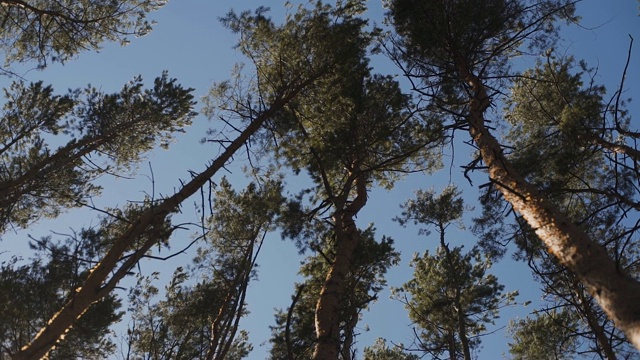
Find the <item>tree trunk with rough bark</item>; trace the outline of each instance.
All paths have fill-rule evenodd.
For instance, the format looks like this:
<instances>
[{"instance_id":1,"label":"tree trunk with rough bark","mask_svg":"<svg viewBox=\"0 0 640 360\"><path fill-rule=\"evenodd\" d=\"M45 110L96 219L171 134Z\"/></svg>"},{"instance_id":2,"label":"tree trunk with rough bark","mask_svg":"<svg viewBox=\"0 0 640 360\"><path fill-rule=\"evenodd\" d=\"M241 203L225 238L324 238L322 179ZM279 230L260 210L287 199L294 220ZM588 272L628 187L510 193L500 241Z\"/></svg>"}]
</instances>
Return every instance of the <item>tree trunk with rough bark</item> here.
<instances>
[{"instance_id":1,"label":"tree trunk with rough bark","mask_svg":"<svg viewBox=\"0 0 640 360\"><path fill-rule=\"evenodd\" d=\"M526 181L513 167L506 158L498 141L489 131L485 125L484 112L489 106L490 101L483 82L471 72L465 63L456 60L456 65L461 80L470 87L469 110L467 117L470 135L480 151L481 157L488 169L490 179L516 211L520 213L547 247L549 251L583 283L605 312L618 328L623 331L629 340L636 348L640 349L640 282L621 272L602 246L592 239L565 216L533 186Z\"/></svg>"},{"instance_id":2,"label":"tree trunk with rough bark","mask_svg":"<svg viewBox=\"0 0 640 360\"><path fill-rule=\"evenodd\" d=\"M315 321L317 341L313 356L313 360L337 360L340 352L340 317L339 319L340 300L344 291L345 279L349 272L353 254L360 240L361 235L354 221L356 214L365 206L367 199L366 181L361 173L353 180L357 195L355 199L342 210L338 210L334 217L334 225L337 243L335 259L328 273L317 303ZM355 173L357 173L357 166L355 166Z\"/></svg>"}]
</instances>

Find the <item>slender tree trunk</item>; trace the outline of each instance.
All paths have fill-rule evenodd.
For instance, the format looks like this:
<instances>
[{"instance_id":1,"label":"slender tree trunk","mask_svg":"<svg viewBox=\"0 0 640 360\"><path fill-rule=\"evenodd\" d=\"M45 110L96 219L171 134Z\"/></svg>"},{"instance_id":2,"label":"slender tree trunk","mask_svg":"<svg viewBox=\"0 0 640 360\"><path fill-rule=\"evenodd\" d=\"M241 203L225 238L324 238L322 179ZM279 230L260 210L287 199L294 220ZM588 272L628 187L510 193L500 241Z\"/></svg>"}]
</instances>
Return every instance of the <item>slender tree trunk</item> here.
<instances>
[{"instance_id":1,"label":"slender tree trunk","mask_svg":"<svg viewBox=\"0 0 640 360\"><path fill-rule=\"evenodd\" d=\"M313 356L313 360L337 360L340 352L340 300L344 291L345 279L348 275L352 261L352 255L360 240L361 235L354 221L355 216L366 203L367 199L366 179L360 174L353 180L356 191L356 198L342 210L338 210L334 217L334 225L337 243L335 259L327 275L316 306L315 324L317 341ZM352 173L357 174L359 170L357 165Z\"/></svg>"},{"instance_id":2,"label":"slender tree trunk","mask_svg":"<svg viewBox=\"0 0 640 360\"><path fill-rule=\"evenodd\" d=\"M77 288L71 299L53 316L34 338L32 342L26 345L18 352L10 356L14 360L28 360L41 359L48 354L92 304L98 301L108 294L150 248L163 238L150 236L147 242L124 262L105 284L109 275L116 267L122 256L134 241L147 233L153 225L163 223L169 213L177 210L182 202L192 195L226 164L237 150L261 127L264 122L287 103L303 88L310 84L314 79L310 79L274 102L271 107L256 117L240 135L226 148L224 152L203 171L186 184L175 194L143 212L138 218L133 220L126 231L114 241L112 246L100 262L93 267L89 275L81 287Z\"/></svg>"},{"instance_id":3,"label":"slender tree trunk","mask_svg":"<svg viewBox=\"0 0 640 360\"><path fill-rule=\"evenodd\" d=\"M287 360L295 360L295 357L293 349L293 345L291 339L291 324L294 310L297 303L304 290L304 284L297 286L296 294L293 298L287 314L285 329L285 340L287 352Z\"/></svg>"},{"instance_id":4,"label":"slender tree trunk","mask_svg":"<svg viewBox=\"0 0 640 360\"><path fill-rule=\"evenodd\" d=\"M351 347L353 346L354 338L354 329L357 323L358 319L358 315L357 310L354 308L350 310L350 317L345 327L344 341L341 347L341 360L352 360L352 351Z\"/></svg>"},{"instance_id":5,"label":"slender tree trunk","mask_svg":"<svg viewBox=\"0 0 640 360\"><path fill-rule=\"evenodd\" d=\"M253 243L247 252L245 262L245 270L242 277L241 282L239 295L234 300L232 307L232 314L229 314L225 325L223 335L220 337L225 340L222 347L215 357L216 360L221 360L225 359L233 344L238 328L240 319L243 317L242 312L243 312L246 298L248 285L250 281L251 273L254 264L252 260L253 250Z\"/></svg>"},{"instance_id":6,"label":"slender tree trunk","mask_svg":"<svg viewBox=\"0 0 640 360\"><path fill-rule=\"evenodd\" d=\"M227 290L227 294L224 301L218 309L216 316L211 325L211 336L209 340L209 348L206 355L205 360L224 360L231 347L235 338L238 324L243 312L247 289L251 276L251 271L253 267L254 244L259 234L259 230L254 236L245 250L241 270L230 283Z\"/></svg>"},{"instance_id":7,"label":"slender tree trunk","mask_svg":"<svg viewBox=\"0 0 640 360\"><path fill-rule=\"evenodd\" d=\"M229 290L222 305L220 307L216 316L211 325L211 337L209 340L209 347L205 356L205 360L213 360L220 346L221 339L222 341L221 335L223 331L222 326L223 321L227 319L223 316L225 316L227 312L233 297L233 291Z\"/></svg>"},{"instance_id":8,"label":"slender tree trunk","mask_svg":"<svg viewBox=\"0 0 640 360\"><path fill-rule=\"evenodd\" d=\"M577 283L574 283L575 292L580 302L580 305L583 309L589 327L593 332L595 334L597 343L605 359L610 360L617 360L610 341L607 337L603 328L598 321L592 307L591 301L585 297L583 290Z\"/></svg>"},{"instance_id":9,"label":"slender tree trunk","mask_svg":"<svg viewBox=\"0 0 640 360\"><path fill-rule=\"evenodd\" d=\"M456 351L455 331L451 330L448 335L449 335L449 359L452 360L457 360Z\"/></svg>"},{"instance_id":10,"label":"slender tree trunk","mask_svg":"<svg viewBox=\"0 0 640 360\"><path fill-rule=\"evenodd\" d=\"M456 314L456 322L458 326L458 331L465 360L471 360L469 341L466 334L465 312L461 304L461 295L459 286L455 284L450 285L455 287L455 295L454 302ZM451 252L445 240L445 225L441 222L437 224L440 235L440 242L445 252L447 260L448 273L451 274L455 271L451 257ZM455 340L451 345L455 347Z\"/></svg>"},{"instance_id":11,"label":"slender tree trunk","mask_svg":"<svg viewBox=\"0 0 640 360\"><path fill-rule=\"evenodd\" d=\"M484 162L488 169L489 177L506 199L523 217L546 245L549 251L583 283L605 312L636 348L640 349L640 283L622 272L602 247L574 224L517 172L506 158L499 143L485 126L484 112L489 106L490 101L483 83L478 77L471 73L466 63L456 59L456 65L461 79L470 88L469 111L467 118L470 135L477 146Z\"/></svg>"},{"instance_id":12,"label":"slender tree trunk","mask_svg":"<svg viewBox=\"0 0 640 360\"><path fill-rule=\"evenodd\" d=\"M464 309L462 309L460 299L460 293L459 289L456 289L456 294L455 301L457 309L457 317L458 329L459 335L464 357L464 360L471 360L471 356L469 342L466 332L465 316Z\"/></svg>"}]
</instances>

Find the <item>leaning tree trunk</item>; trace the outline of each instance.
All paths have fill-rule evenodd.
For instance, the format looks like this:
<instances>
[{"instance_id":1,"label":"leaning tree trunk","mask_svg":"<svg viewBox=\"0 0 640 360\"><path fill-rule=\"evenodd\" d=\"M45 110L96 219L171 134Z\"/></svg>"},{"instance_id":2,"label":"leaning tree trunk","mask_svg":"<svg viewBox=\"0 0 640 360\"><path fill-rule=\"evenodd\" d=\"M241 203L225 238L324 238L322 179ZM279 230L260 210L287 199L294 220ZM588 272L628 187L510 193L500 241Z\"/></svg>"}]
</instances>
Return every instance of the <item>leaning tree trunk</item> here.
<instances>
[{"instance_id":1,"label":"leaning tree trunk","mask_svg":"<svg viewBox=\"0 0 640 360\"><path fill-rule=\"evenodd\" d=\"M506 158L498 141L488 130L485 125L484 112L489 106L490 101L483 82L471 72L466 63L458 60L455 64L461 80L470 87L469 110L467 117L470 135L477 146L488 171L490 179L516 211L520 213L547 247L549 251L583 283L607 315L637 349L640 349L640 282L621 272L602 246L593 240L573 223L536 189L519 174Z\"/></svg>"}]
</instances>

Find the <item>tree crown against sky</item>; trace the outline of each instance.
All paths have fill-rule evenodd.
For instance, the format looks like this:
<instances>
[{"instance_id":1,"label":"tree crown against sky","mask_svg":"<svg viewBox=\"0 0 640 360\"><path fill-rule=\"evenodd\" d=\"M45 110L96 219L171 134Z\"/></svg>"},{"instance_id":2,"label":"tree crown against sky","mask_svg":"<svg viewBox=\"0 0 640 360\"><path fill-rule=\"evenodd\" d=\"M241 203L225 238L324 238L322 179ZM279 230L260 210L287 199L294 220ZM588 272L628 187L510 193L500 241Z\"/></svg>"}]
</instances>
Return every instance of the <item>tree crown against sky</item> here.
<instances>
[{"instance_id":1,"label":"tree crown against sky","mask_svg":"<svg viewBox=\"0 0 640 360\"><path fill-rule=\"evenodd\" d=\"M71 90L66 95L56 95L52 86L47 86L40 82L29 84L19 81L14 83L4 93L6 101L3 107L0 135L3 145L0 156L5 164L0 172L2 201L0 231L5 232L9 226L24 227L42 217L56 218L64 208L83 206L89 197L98 195L101 189L94 181L100 176L111 172L125 174L136 168L144 154L157 146L168 147L175 135L189 125L195 115L192 89L185 89L165 73L154 80L153 88L145 89L141 78L137 78L124 86L119 93L106 94L93 87Z\"/></svg>"},{"instance_id":2,"label":"tree crown against sky","mask_svg":"<svg viewBox=\"0 0 640 360\"><path fill-rule=\"evenodd\" d=\"M479 94L474 92L486 84L493 87L487 94L497 99L501 93L506 93L507 75L512 74L509 64L512 56L533 53L538 40L552 40L556 27L527 27L528 17L550 10L554 2L538 2L498 1L488 3L471 11L464 1L449 3L450 7L439 1L425 2L430 14L454 14L448 28L427 39L431 48L416 47L416 52L404 51L418 60L413 68L425 83L415 82L420 98L402 95L403 88L390 76L368 74L369 60L361 61L368 52L366 42L374 38L374 33L360 32L365 21L361 17L364 3L360 1L345 1L333 7L316 2L301 9L289 8L289 16L282 27L269 19L264 9L251 13L231 13L225 20L240 38L238 49L249 59L249 66L241 71L241 75L215 88L212 104L216 107L215 115L223 119L228 130L225 137L212 131L206 139L220 146L220 151L228 157L215 158L208 169L222 169L229 166L229 159L239 159L238 150L246 148L255 155L251 160L270 157L297 170L302 170L311 174L311 183L304 194L312 199L307 204L316 204L315 213L301 206L288 213L287 224L297 221L306 222L314 213L319 224L325 222L325 230L340 221L347 221L355 232L366 232L366 213L341 217L340 212L354 210L350 205L363 200L361 209L368 210L368 200L380 183L391 188L402 178L394 175L395 171L405 172L428 168L435 164L418 146L432 143L441 130L481 128L477 123L465 124L467 112L474 109L474 102L466 99ZM594 172L588 189L576 189L575 182L587 176L574 177L581 164L613 164L610 168L621 168L633 162L633 146L624 148L631 142L615 142L619 137L593 136L598 122L588 123L591 128L576 128L574 120L585 116L574 108L563 109L564 120L556 129L552 123L549 133L532 133L532 137L514 135L515 142L531 140L523 149L531 150L531 154L510 152L507 140L505 163L513 161L515 170L520 172L546 196L557 200L553 205L572 215L570 221L579 222L579 216L594 220L588 223L594 229L617 217L622 217L634 208L633 191L625 183L635 175L632 171L616 171L617 185L612 188ZM119 210L100 208L111 221L105 222L109 239L100 255L111 254L112 264L123 266L112 268L117 276L95 280L89 287L76 284L79 294L87 294L91 288L111 289L131 271L141 271L136 260L156 254L152 249L160 243L163 255L177 242L174 230L199 223L199 231L216 229L205 221L209 202L206 190L200 191L200 213L183 223L175 219L183 214L167 214L187 209L180 205L191 194L198 194L200 186L205 185L211 189L218 180L208 181L217 170L200 173L192 172L193 178L180 184L179 188L167 191L180 196L154 196L143 202ZM635 238L635 229L619 221L614 241L607 243L618 263L630 271L634 270L633 242ZM316 259L325 271L335 265L334 256L342 251L331 247L357 237L322 236L312 236L309 231L298 243L315 242ZM594 134L618 134L630 140L636 135L624 116L617 116ZM576 132L596 146L592 148L576 145L562 151L563 135ZM538 173L526 173L523 169L540 153L544 154L553 166ZM381 345L368 350L364 355L396 358L412 358L400 350L395 351ZM597 210L598 199L596 194L619 201L626 196L626 202L618 202L623 215L614 211ZM132 112L143 114L162 113L162 104L154 108L152 97L144 97ZM540 104L543 110L553 106L537 93L524 91L519 104ZM78 161L68 163L65 171L96 170L87 165L87 161L96 159L79 152ZM130 148L110 142L96 151L103 157L116 152L126 153ZM182 287L179 280L169 293L168 304L191 290L189 286ZM44 188L64 199L94 196L95 192L66 194L58 190ZM516 126L526 123L526 110L513 107L512 113L521 112L509 119ZM579 162L586 158L572 156L575 152L588 157L590 150L606 154L604 160ZM127 162L119 164L114 161L111 166L100 168L100 176L126 169ZM555 73L571 93L571 86L585 86L559 71ZM458 76L465 71L460 64L478 72L481 83L471 76L463 83ZM58 115L64 113L69 105L66 98L46 95L54 104L60 99ZM182 103L180 121L191 118L192 104ZM330 196L342 192L345 207L322 207L341 201ZM155 229L146 236L127 239L129 231L143 231ZM493 166L485 157L481 160L475 157L471 167ZM383 119L394 114L392 122L379 121L383 126L373 126L365 120ZM532 70L532 83L523 85L532 87L545 76ZM29 228L41 222L38 215L25 221L24 226ZM58 216L70 203L61 202L59 210L51 210L48 216ZM563 195L568 183L573 191L580 190L582 194L571 196ZM529 234L527 241L542 249L535 235ZM122 132L123 143L135 137L133 132ZM448 127L441 122L448 115L456 120ZM419 58L425 52L434 55L429 63ZM55 131L45 128L43 139L49 140ZM109 112L96 112L95 119L107 119ZM452 57L447 47L465 50ZM573 351L570 346L564 347L553 342L559 351ZM167 103L171 103L179 92L166 95ZM150 136L158 140L158 129L150 129ZM98 173L88 176L86 184L92 184ZM216 223L223 231L228 220L221 220ZM475 22L459 20L475 16L481 20ZM341 356L353 356L348 345ZM502 184L493 177L491 190ZM239 332L238 342L246 341L245 333ZM28 196L41 196L30 187ZM507 22L501 22L499 15L509 15ZM94 265L97 261L84 259L86 265ZM615 114L623 114L622 107L616 106ZM548 38L528 36L536 35L538 30ZM590 103L597 109L601 98ZM99 298L107 299L108 291L103 291ZM332 113L327 111L334 103L337 109ZM292 206L299 199L293 198L287 204ZM527 16L518 21L518 11ZM414 14L425 10L414 6ZM573 19L569 11L560 15ZM67 302L64 306L71 310L73 302ZM519 155L524 157L520 165L516 162ZM590 206L573 206L576 201ZM432 150L441 151L439 142ZM494 130L491 124L484 136ZM466 50L483 48L479 53ZM331 208L334 216L323 212ZM483 146L476 144L484 157ZM502 201L495 206L510 206ZM117 245L125 250L112 251ZM192 99L185 95L183 99L190 103ZM430 181L422 178L422 187ZM318 277L320 283L330 278L322 279L321 273ZM150 107L150 113L143 112L146 106ZM583 230L590 237L594 236L592 232ZM435 15L433 25L441 18ZM54 148L42 151L56 153ZM212 159L209 153L203 163ZM234 354L242 355L244 347ZM615 148L618 155L607 151ZM132 158L142 153L133 151ZM400 65L403 58L395 57ZM81 295L71 296L80 301ZM312 297L307 303L314 306ZM405 45L396 39L396 45ZM437 67L443 72L431 71ZM595 86L592 93L600 92ZM75 201L71 204L86 206ZM8 352L18 355L15 349ZM340 226L333 229L338 234ZM498 118L495 123L503 124ZM351 62L341 60L357 59ZM176 84L173 89L182 88ZM554 134L560 134L557 141ZM408 16L416 15L407 11Z\"/></svg>"},{"instance_id":3,"label":"tree crown against sky","mask_svg":"<svg viewBox=\"0 0 640 360\"><path fill-rule=\"evenodd\" d=\"M118 41L123 44L129 43L129 36L142 36L150 32L152 23L145 18L149 12L158 9L165 4L166 0L89 1L58 0L54 1L40 0L34 1L12 0L2 0L0 4L0 15L2 19L0 35L0 49L4 54L6 70L11 71L11 63L36 62L39 67L44 67L49 61L66 62L82 51L100 49L102 44L107 41Z\"/></svg>"}]
</instances>

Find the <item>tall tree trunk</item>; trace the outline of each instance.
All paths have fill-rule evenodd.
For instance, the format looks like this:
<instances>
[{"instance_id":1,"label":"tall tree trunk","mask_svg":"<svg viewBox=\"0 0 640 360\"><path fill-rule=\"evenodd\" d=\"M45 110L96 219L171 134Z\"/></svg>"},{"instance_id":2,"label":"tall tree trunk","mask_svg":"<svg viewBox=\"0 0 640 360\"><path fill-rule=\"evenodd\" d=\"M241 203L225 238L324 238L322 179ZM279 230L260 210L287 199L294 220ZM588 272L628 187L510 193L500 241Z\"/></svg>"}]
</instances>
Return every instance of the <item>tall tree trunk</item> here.
<instances>
[{"instance_id":1,"label":"tall tree trunk","mask_svg":"<svg viewBox=\"0 0 640 360\"><path fill-rule=\"evenodd\" d=\"M458 329L459 335L464 357L464 360L471 360L471 357L469 341L466 332L466 320L465 316L464 311L461 306L460 297L460 293L459 289L456 289L455 301L457 309L457 317Z\"/></svg>"},{"instance_id":2,"label":"tall tree trunk","mask_svg":"<svg viewBox=\"0 0 640 360\"><path fill-rule=\"evenodd\" d=\"M455 287L455 295L454 302L456 313L456 320L458 327L458 331L463 352L464 358L466 360L471 360L470 349L468 338L466 332L465 314L461 304L461 296L460 287L455 284L450 285ZM451 252L445 240L445 225L441 222L437 224L440 237L440 242L445 252L447 260L448 273L452 275L455 270L453 266L453 262L451 256ZM455 340L451 345L455 346Z\"/></svg>"},{"instance_id":3,"label":"tall tree trunk","mask_svg":"<svg viewBox=\"0 0 640 360\"><path fill-rule=\"evenodd\" d=\"M345 326L344 342L341 346L341 360L352 360L352 348L354 341L354 329L357 324L358 320L358 311L353 302L351 303L353 307L349 310L349 318L347 323Z\"/></svg>"},{"instance_id":4,"label":"tall tree trunk","mask_svg":"<svg viewBox=\"0 0 640 360\"><path fill-rule=\"evenodd\" d=\"M354 200L342 210L338 210L334 216L334 225L337 243L335 259L327 275L316 306L315 324L317 341L313 356L313 360L337 360L340 352L340 300L344 291L345 279L348 275L352 261L353 253L360 241L361 235L354 221L355 215L366 205L367 196L366 180L362 174L358 174L353 181L357 195ZM354 166L353 174L359 172L358 166Z\"/></svg>"},{"instance_id":5,"label":"tall tree trunk","mask_svg":"<svg viewBox=\"0 0 640 360\"><path fill-rule=\"evenodd\" d=\"M451 329L448 335L449 347L448 352L449 350L449 359L452 360L457 360L456 349L455 331Z\"/></svg>"},{"instance_id":6,"label":"tall tree trunk","mask_svg":"<svg viewBox=\"0 0 640 360\"><path fill-rule=\"evenodd\" d=\"M575 225L536 189L519 174L505 157L500 144L485 126L484 112L489 106L490 101L483 82L469 70L468 65L458 58L455 63L461 80L470 87L469 112L467 119L470 135L477 146L484 162L488 169L489 177L505 198L535 231L537 235L546 245L548 250L579 279L618 328L623 331L633 345L640 350L640 282L621 272L614 261L609 257L604 248Z\"/></svg>"}]
</instances>

